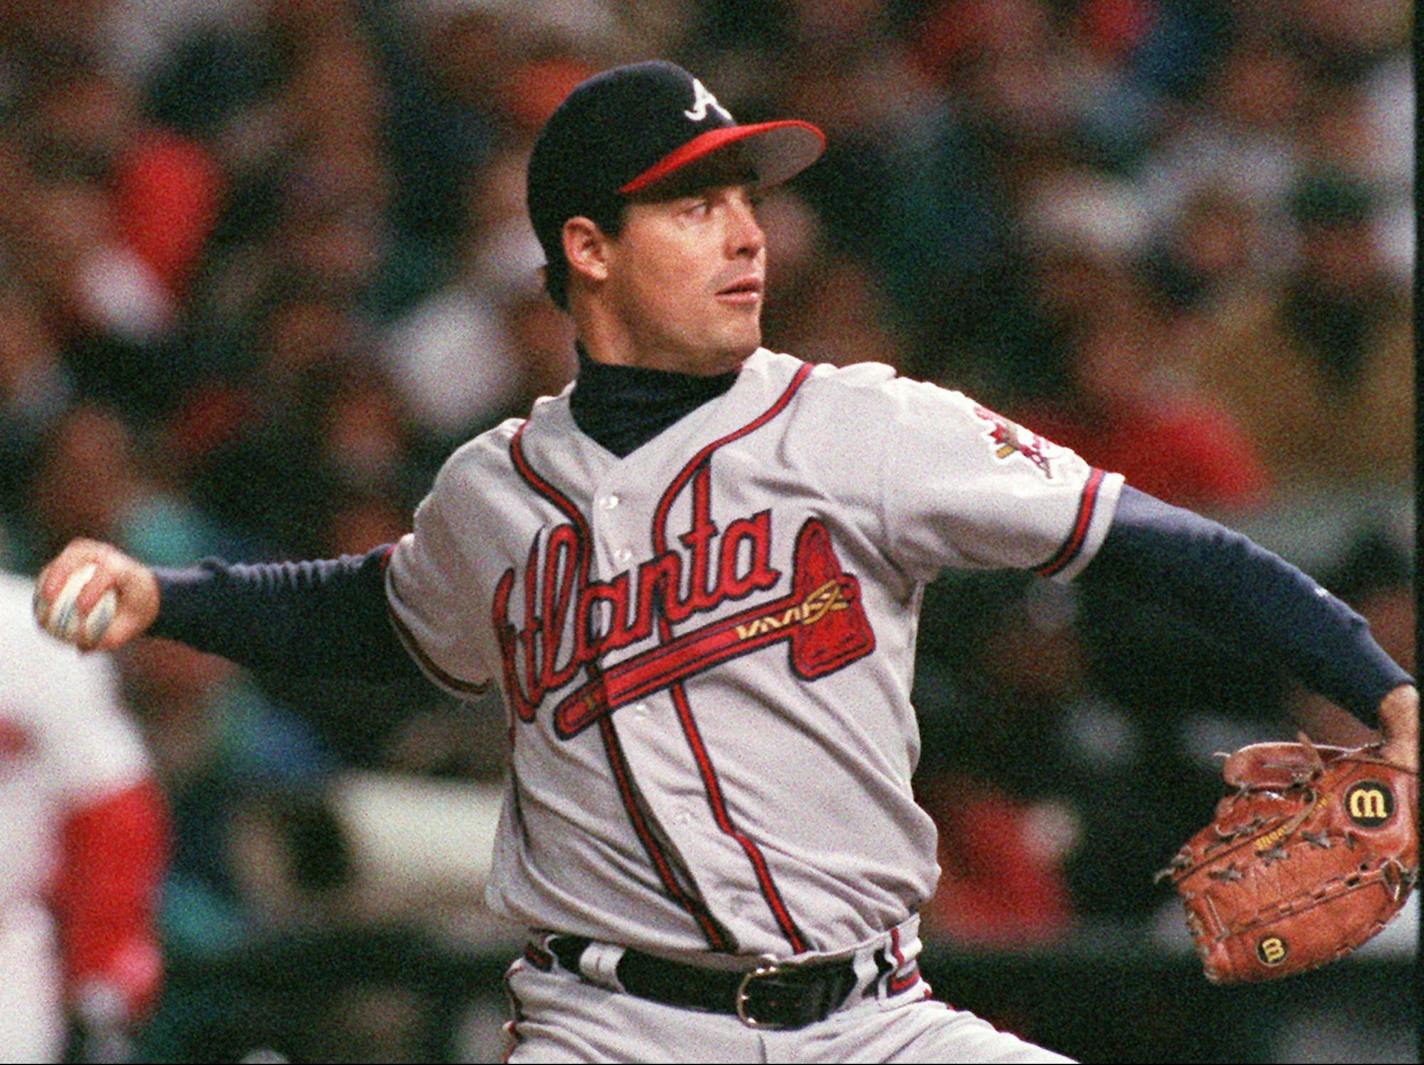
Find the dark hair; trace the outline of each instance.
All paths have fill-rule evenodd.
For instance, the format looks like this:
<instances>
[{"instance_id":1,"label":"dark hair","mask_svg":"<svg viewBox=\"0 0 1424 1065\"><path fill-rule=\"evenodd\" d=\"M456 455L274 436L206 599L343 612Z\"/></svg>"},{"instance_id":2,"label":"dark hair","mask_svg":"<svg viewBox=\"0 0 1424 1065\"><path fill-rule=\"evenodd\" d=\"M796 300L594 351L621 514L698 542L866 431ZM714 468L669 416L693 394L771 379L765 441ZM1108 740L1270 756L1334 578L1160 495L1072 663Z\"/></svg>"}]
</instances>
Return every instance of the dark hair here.
<instances>
[{"instance_id":1,"label":"dark hair","mask_svg":"<svg viewBox=\"0 0 1424 1065\"><path fill-rule=\"evenodd\" d=\"M549 296L560 309L568 311L568 295L569 265L560 241L544 247L546 262L543 272L544 287ZM605 235L616 237L620 234L624 220L624 211L627 201L621 197L615 197L582 214L591 219Z\"/></svg>"}]
</instances>

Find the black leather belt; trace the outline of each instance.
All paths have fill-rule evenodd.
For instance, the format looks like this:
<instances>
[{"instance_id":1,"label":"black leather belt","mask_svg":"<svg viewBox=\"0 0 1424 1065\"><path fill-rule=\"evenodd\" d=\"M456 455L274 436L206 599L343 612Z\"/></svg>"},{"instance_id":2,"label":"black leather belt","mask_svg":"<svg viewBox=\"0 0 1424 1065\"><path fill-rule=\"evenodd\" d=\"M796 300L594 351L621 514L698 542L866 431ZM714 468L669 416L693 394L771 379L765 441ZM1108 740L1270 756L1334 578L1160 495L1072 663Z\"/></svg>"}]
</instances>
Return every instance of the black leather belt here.
<instances>
[{"instance_id":1,"label":"black leather belt","mask_svg":"<svg viewBox=\"0 0 1424 1065\"><path fill-rule=\"evenodd\" d=\"M625 950L615 969L618 980L628 993L672 1006L736 1015L743 1023L755 1028L797 1029L823 1019L840 1007L858 982L851 960L801 965L777 962L769 957L749 972L713 970L662 959L630 949ZM559 935L546 940L546 946L569 972L580 973L579 960L592 941L583 937Z\"/></svg>"}]
</instances>

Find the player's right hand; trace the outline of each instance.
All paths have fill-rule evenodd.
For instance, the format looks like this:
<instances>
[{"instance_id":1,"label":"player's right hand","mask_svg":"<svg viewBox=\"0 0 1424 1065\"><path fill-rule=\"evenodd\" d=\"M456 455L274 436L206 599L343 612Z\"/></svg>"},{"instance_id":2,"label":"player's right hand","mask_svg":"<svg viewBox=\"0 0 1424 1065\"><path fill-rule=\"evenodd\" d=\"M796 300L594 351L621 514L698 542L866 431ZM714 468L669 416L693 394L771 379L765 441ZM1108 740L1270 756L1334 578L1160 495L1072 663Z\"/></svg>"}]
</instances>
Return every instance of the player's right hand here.
<instances>
[{"instance_id":1,"label":"player's right hand","mask_svg":"<svg viewBox=\"0 0 1424 1065\"><path fill-rule=\"evenodd\" d=\"M77 600L77 608L81 618L91 610L107 590L114 589L116 596L115 615L97 641L90 645L81 636L77 645L83 650L112 650L143 634L157 618L160 594L157 581L151 569L109 544L81 538L71 541L36 577L37 616L41 613L37 605L53 603L60 594L69 576L85 564L93 563L97 570L85 585Z\"/></svg>"}]
</instances>

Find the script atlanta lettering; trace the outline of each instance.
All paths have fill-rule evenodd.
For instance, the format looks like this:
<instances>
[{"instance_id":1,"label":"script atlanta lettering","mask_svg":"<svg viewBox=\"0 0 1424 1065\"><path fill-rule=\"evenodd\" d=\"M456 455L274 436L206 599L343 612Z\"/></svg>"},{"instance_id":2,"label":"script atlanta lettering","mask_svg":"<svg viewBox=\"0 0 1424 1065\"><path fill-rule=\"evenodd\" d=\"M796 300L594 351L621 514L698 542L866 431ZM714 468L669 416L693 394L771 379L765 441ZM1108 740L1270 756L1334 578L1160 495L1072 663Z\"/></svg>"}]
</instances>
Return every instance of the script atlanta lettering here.
<instances>
[{"instance_id":1,"label":"script atlanta lettering","mask_svg":"<svg viewBox=\"0 0 1424 1065\"><path fill-rule=\"evenodd\" d=\"M508 619L517 574L511 566L496 586L493 607L511 705L521 719L528 721L547 694L571 682L582 668L593 666L601 656L644 640L652 634L656 611L674 625L725 603L774 587L783 575L769 563L772 529L770 510L732 521L720 531L710 518L709 493L696 490L690 527L678 539L688 556L672 548L607 581L587 580L588 548L572 524L560 524L531 543L523 583L523 625L517 628Z\"/></svg>"}]
</instances>

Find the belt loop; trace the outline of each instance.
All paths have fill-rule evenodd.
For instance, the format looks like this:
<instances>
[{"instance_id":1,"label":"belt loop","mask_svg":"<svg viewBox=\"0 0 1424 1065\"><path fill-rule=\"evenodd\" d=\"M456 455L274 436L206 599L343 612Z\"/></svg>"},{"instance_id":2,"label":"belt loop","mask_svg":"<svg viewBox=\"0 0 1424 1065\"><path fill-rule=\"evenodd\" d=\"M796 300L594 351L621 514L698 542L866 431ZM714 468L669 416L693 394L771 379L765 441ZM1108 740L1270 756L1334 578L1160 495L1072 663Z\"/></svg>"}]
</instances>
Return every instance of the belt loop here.
<instances>
[{"instance_id":1,"label":"belt loop","mask_svg":"<svg viewBox=\"0 0 1424 1065\"><path fill-rule=\"evenodd\" d=\"M885 968L882 980L878 981L877 996L883 1000L903 993L921 982L918 960L922 947L918 934L919 919L916 915L887 932L882 948Z\"/></svg>"},{"instance_id":2,"label":"belt loop","mask_svg":"<svg viewBox=\"0 0 1424 1065\"><path fill-rule=\"evenodd\" d=\"M617 975L617 966L624 954L624 948L616 945L597 942L592 942L581 953L578 964L581 975L591 983L612 990L620 992L626 991Z\"/></svg>"}]
</instances>

